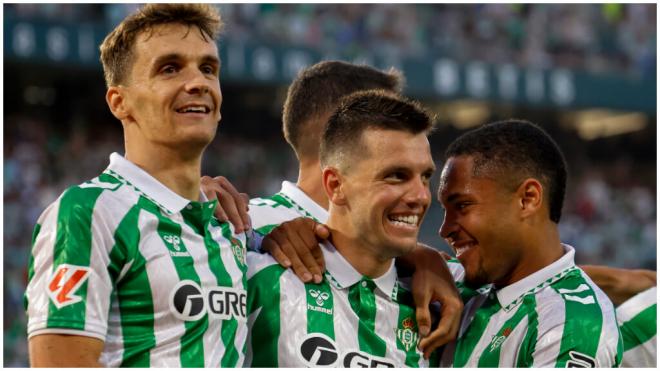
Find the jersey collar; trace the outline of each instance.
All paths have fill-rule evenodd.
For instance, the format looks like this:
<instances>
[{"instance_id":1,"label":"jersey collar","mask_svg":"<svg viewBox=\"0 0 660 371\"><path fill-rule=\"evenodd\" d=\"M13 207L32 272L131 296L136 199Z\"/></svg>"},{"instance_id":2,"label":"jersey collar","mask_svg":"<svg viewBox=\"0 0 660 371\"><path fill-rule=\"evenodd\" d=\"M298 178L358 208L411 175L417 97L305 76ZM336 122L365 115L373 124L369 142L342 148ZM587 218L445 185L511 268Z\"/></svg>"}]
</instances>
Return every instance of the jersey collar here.
<instances>
[{"instance_id":1,"label":"jersey collar","mask_svg":"<svg viewBox=\"0 0 660 371\"><path fill-rule=\"evenodd\" d=\"M178 213L192 201L182 197L161 183L148 173L117 153L110 154L110 164L107 169L112 175L119 176L120 180L126 181L146 197L154 202L170 214ZM202 192L200 192L201 196L200 201L205 202L206 198Z\"/></svg>"},{"instance_id":2,"label":"jersey collar","mask_svg":"<svg viewBox=\"0 0 660 371\"><path fill-rule=\"evenodd\" d=\"M318 204L306 194L294 183L287 181L283 181L280 193L308 212L316 220L321 223L326 223L328 218L328 211Z\"/></svg>"},{"instance_id":3,"label":"jersey collar","mask_svg":"<svg viewBox=\"0 0 660 371\"><path fill-rule=\"evenodd\" d=\"M562 244L564 250L564 254L561 258L549 265L517 282L496 291L497 297L500 304L506 312L516 307L519 302L521 302L525 295L536 292L552 284L577 268L574 262L574 256L575 252L574 248L566 244Z\"/></svg>"},{"instance_id":4,"label":"jersey collar","mask_svg":"<svg viewBox=\"0 0 660 371\"><path fill-rule=\"evenodd\" d=\"M330 283L339 289L343 289L348 288L359 282L363 277L336 249L329 241L325 241L320 244L324 257L326 268L326 277ZM386 273L377 278L372 279L379 290L391 300L394 300L396 295L396 289L397 273L393 259L390 266Z\"/></svg>"}]
</instances>

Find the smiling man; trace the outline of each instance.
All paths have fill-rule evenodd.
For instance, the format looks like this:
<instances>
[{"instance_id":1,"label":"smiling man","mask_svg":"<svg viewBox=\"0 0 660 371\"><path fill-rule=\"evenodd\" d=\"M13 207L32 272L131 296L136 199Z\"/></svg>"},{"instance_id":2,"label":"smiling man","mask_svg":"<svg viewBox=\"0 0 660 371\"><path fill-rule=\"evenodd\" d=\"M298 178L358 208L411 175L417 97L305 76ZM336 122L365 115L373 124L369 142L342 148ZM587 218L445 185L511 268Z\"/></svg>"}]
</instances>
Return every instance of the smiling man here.
<instances>
[{"instance_id":1,"label":"smiling man","mask_svg":"<svg viewBox=\"0 0 660 371\"><path fill-rule=\"evenodd\" d=\"M109 167L97 178L66 190L41 216L35 229L26 295L30 360L32 366L87 367L93 366L174 367L241 367L247 329L245 316L246 296L245 235L234 235L230 225L212 217L217 201L209 202L200 193L200 170L203 151L214 138L220 117L222 98L219 81L220 62L215 41L222 24L218 11L210 5L186 4L150 4L126 18L101 44L101 57L107 85L106 101L114 116L123 124L126 156L112 153Z\"/></svg>"},{"instance_id":2,"label":"smiling man","mask_svg":"<svg viewBox=\"0 0 660 371\"><path fill-rule=\"evenodd\" d=\"M446 211L440 233L454 250L461 265L454 265L456 276L464 286L463 294L469 295L469 288L479 288L466 303L458 339L444 350L441 365L457 367L615 367L620 365L623 345L617 326L613 305L607 297L575 263L573 247L561 243L557 225L560 219L567 175L565 161L556 143L536 125L525 121L509 120L486 125L467 133L455 140L446 151L447 160L442 172L438 196Z\"/></svg>"},{"instance_id":3,"label":"smiling man","mask_svg":"<svg viewBox=\"0 0 660 371\"><path fill-rule=\"evenodd\" d=\"M416 248L419 227L431 201L429 183L434 167L427 136L432 127L430 117L416 104L384 91L367 91L353 94L345 98L329 121L321 140L320 159L323 170L323 186L329 201L328 227L333 237L320 244L327 270L321 284L303 283L267 254L248 253L250 332L247 365L263 367L313 367L328 366L351 367L412 367L427 366L429 362L417 348L417 327L412 294L398 282L394 259Z\"/></svg>"}]
</instances>

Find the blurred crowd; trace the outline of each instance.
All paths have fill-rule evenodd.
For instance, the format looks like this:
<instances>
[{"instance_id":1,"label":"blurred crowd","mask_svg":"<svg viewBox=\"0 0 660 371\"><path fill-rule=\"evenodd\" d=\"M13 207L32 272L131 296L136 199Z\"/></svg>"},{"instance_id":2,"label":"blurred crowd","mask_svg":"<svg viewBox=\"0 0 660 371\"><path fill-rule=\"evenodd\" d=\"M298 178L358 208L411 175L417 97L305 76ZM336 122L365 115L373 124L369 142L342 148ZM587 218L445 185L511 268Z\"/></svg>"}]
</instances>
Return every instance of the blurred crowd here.
<instances>
[{"instance_id":1,"label":"blurred crowd","mask_svg":"<svg viewBox=\"0 0 660 371\"><path fill-rule=\"evenodd\" d=\"M628 73L643 77L654 74L656 63L656 4L427 4L266 4L253 3L249 4L218 4L227 23L225 37L238 41L301 46L317 49L325 55L342 55L359 58L365 50L386 58L446 56L462 61L475 59L493 63L511 63L521 66L579 68L593 72ZM83 6L72 4L8 4L8 11L25 16L74 21L104 22L109 30L140 4L96 4Z\"/></svg>"},{"instance_id":2,"label":"blurred crowd","mask_svg":"<svg viewBox=\"0 0 660 371\"><path fill-rule=\"evenodd\" d=\"M26 320L23 308L23 295L27 280L27 267L32 230L39 215L65 188L96 176L107 166L109 153L116 151L122 153L123 146L120 125L103 125L98 129L103 135L88 131L90 126L75 122L69 125L69 132L61 130L61 126L25 115L5 117L4 160L4 350L5 366L27 366L27 351L25 337ZM580 167L585 171L573 172L560 227L562 240L576 247L578 262L623 267L656 269L656 204L655 184L644 184L632 181L636 178L630 172L632 165L623 160L612 164L589 164ZM254 196L271 194L279 190L281 179L296 180L297 164L292 152L280 138L248 138L225 135L221 132L207 151L203 166L205 174L227 176L237 188ZM437 207L429 212L420 239L436 246L443 244L434 233L442 221L440 211Z\"/></svg>"}]
</instances>

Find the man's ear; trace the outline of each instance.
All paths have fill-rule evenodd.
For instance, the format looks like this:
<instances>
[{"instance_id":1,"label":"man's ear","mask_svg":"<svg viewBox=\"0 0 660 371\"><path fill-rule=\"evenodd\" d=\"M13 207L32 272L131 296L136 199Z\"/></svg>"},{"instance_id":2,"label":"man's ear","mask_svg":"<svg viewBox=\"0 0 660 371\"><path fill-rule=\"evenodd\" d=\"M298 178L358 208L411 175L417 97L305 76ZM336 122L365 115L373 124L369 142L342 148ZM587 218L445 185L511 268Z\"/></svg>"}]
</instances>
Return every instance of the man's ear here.
<instances>
[{"instance_id":1,"label":"man's ear","mask_svg":"<svg viewBox=\"0 0 660 371\"><path fill-rule=\"evenodd\" d=\"M524 218L528 217L540 211L543 207L543 186L537 179L529 178L522 182L517 191L517 194L519 198L519 203L521 210L521 216Z\"/></svg>"},{"instance_id":2,"label":"man's ear","mask_svg":"<svg viewBox=\"0 0 660 371\"><path fill-rule=\"evenodd\" d=\"M112 86L107 89L106 95L106 101L112 113L118 120L123 121L127 119L130 115L126 106L125 100L123 96L124 92L122 88L118 86Z\"/></svg>"},{"instance_id":3,"label":"man's ear","mask_svg":"<svg viewBox=\"0 0 660 371\"><path fill-rule=\"evenodd\" d=\"M344 205L346 202L345 196L343 190L343 178L341 174L338 169L334 167L329 166L323 169L322 178L324 189L330 203L338 205Z\"/></svg>"}]
</instances>

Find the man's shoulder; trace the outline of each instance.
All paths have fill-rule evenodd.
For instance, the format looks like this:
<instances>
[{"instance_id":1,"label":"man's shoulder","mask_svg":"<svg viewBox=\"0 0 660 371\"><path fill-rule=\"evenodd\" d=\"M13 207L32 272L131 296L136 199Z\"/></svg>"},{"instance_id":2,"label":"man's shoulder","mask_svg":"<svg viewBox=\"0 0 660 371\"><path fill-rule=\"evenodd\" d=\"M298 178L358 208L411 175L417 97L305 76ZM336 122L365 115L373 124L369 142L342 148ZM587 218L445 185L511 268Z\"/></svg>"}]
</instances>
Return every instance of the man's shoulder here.
<instances>
[{"instance_id":1,"label":"man's shoulder","mask_svg":"<svg viewBox=\"0 0 660 371\"><path fill-rule=\"evenodd\" d=\"M262 235L268 234L274 228L287 221L306 215L279 193L274 195L266 198L255 198L250 200L249 207L249 215L254 229Z\"/></svg>"},{"instance_id":2,"label":"man's shoulder","mask_svg":"<svg viewBox=\"0 0 660 371\"><path fill-rule=\"evenodd\" d=\"M554 319L555 322L561 322L565 323L569 322L578 324L582 321L589 320L608 320L614 316L609 316L614 310L612 303L600 288L591 281L582 270L576 267L551 284L536 294L537 310L546 315L542 316L547 319Z\"/></svg>"},{"instance_id":3,"label":"man's shoulder","mask_svg":"<svg viewBox=\"0 0 660 371\"><path fill-rule=\"evenodd\" d=\"M258 275L255 279L264 279L260 277L266 276L263 274L258 274L267 270L276 275L280 275L286 268L282 267L270 254L266 253L259 253L251 251L247 251L247 256L248 274L247 276L249 280Z\"/></svg>"}]
</instances>

